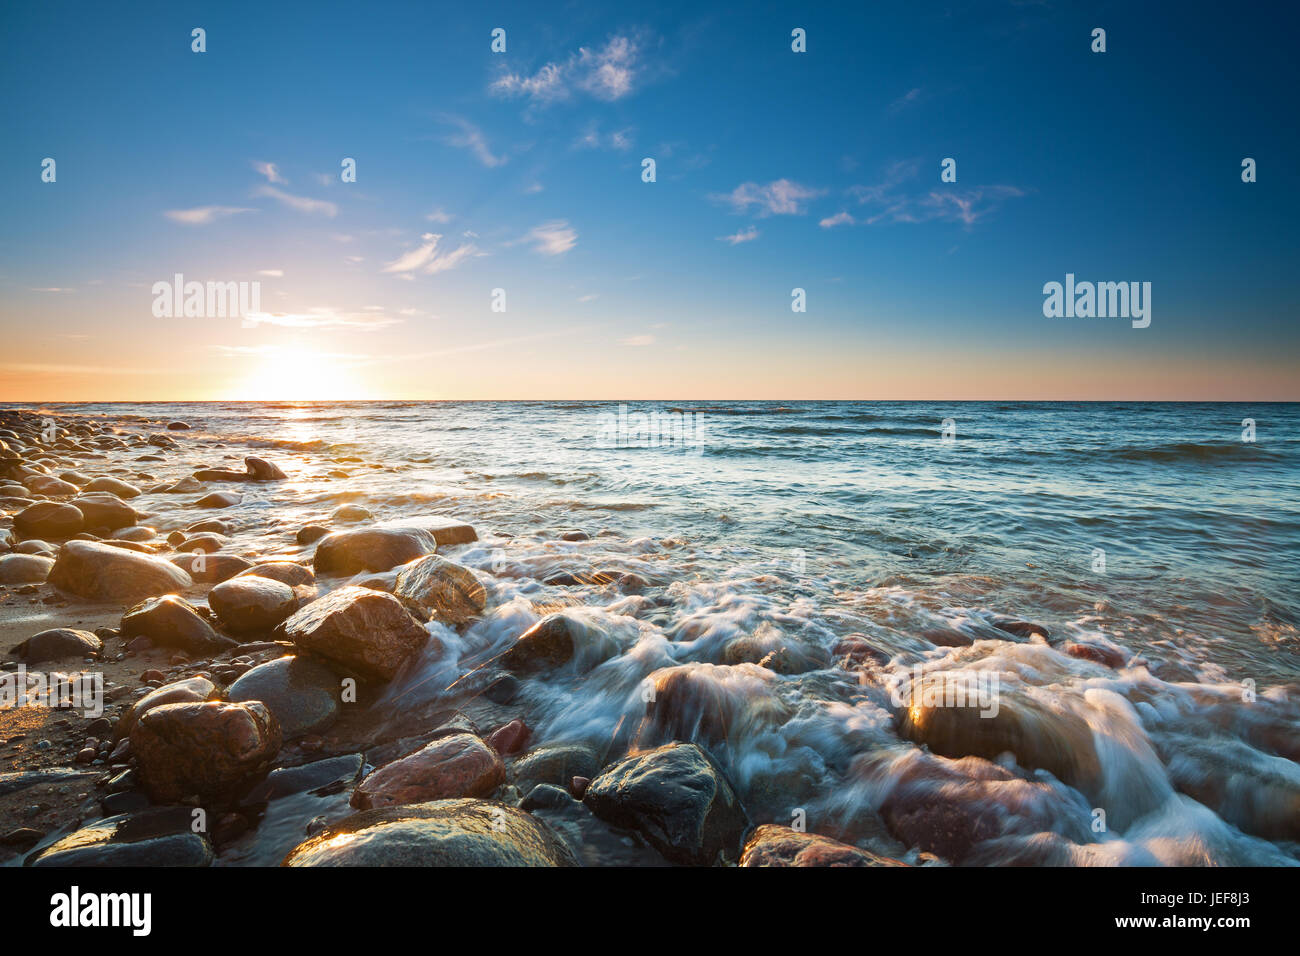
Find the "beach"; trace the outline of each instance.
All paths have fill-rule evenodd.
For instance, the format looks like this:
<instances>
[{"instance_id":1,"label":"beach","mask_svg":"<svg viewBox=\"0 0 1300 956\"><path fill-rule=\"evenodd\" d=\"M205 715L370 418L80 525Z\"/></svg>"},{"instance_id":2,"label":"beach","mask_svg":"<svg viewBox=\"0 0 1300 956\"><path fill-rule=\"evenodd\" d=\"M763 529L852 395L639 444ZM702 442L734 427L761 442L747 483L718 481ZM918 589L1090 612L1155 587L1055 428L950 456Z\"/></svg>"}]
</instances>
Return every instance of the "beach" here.
<instances>
[{"instance_id":1,"label":"beach","mask_svg":"<svg viewBox=\"0 0 1300 956\"><path fill-rule=\"evenodd\" d=\"M1300 479L1295 406L1161 403L683 402L322 402L0 406L0 650L11 695L0 710L0 865L855 865L1297 865L1300 836L1300 641L1296 638ZM15 679L58 673L96 674L100 708L13 701Z\"/></svg>"}]
</instances>

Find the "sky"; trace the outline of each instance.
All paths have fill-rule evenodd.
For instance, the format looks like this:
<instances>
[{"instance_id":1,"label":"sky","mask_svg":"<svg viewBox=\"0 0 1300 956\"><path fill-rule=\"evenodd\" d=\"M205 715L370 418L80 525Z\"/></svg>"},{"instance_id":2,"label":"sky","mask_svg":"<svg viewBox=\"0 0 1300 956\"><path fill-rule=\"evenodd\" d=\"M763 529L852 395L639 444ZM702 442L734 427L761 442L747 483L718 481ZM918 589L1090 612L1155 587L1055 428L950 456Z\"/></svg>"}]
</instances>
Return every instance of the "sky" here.
<instances>
[{"instance_id":1,"label":"sky","mask_svg":"<svg viewBox=\"0 0 1300 956\"><path fill-rule=\"evenodd\" d=\"M1277 4L1089 3L1013 0L944 4L134 3L126 6L51 2L0 7L0 401L595 398L1300 400L1300 313L1295 56ZM1150 282L1150 326L1136 329L1127 318L1045 317L1045 283ZM155 283L258 283L259 307L252 316L157 315ZM1255 159L1257 181L1242 182L1242 159ZM1106 52L1092 52L1094 28L1105 29ZM944 159L955 160L956 182L942 180Z\"/></svg>"}]
</instances>

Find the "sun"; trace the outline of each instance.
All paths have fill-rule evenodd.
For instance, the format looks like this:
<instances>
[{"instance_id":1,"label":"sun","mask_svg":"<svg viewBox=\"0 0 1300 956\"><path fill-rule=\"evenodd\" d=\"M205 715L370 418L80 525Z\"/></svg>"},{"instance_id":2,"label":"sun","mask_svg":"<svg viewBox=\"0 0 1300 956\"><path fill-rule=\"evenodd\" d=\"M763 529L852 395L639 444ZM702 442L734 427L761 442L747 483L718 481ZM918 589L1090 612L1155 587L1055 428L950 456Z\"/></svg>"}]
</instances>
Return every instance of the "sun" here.
<instances>
[{"instance_id":1,"label":"sun","mask_svg":"<svg viewBox=\"0 0 1300 956\"><path fill-rule=\"evenodd\" d=\"M294 346L273 346L252 358L250 372L236 387L235 399L246 401L280 401L363 400L369 397L368 391L356 374L355 359L348 356L334 355Z\"/></svg>"}]
</instances>

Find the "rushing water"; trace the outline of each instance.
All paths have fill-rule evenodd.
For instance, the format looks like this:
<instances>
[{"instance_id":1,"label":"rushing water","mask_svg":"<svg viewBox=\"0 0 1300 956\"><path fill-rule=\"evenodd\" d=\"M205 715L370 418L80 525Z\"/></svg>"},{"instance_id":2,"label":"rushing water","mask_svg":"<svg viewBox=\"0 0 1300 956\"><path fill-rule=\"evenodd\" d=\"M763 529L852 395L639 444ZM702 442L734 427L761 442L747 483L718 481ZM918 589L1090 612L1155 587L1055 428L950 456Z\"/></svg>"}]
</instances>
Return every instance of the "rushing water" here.
<instances>
[{"instance_id":1,"label":"rushing water","mask_svg":"<svg viewBox=\"0 0 1300 956\"><path fill-rule=\"evenodd\" d=\"M538 742L587 742L612 758L630 746L689 736L708 746L735 782L757 823L806 815L809 827L912 859L920 846L971 862L1295 863L1300 847L1300 663L1300 406L1275 404L687 402L628 404L590 402L85 405L60 408L81 414L187 420L185 468L260 452L292 475L233 510L237 550L305 556L285 533L352 501L392 524L439 513L473 522L482 540L450 552L490 581L493 612L460 635L434 624L446 650L398 683L393 697L464 693L473 680L446 690L546 611L569 606L600 635L598 654L569 672L527 681L522 701ZM921 664L927 673L996 672L1008 708L1050 753L1071 751L1071 733L1083 726L1096 755L1083 770L1024 768L993 752L957 761L932 756L904 738L888 682ZM637 573L651 586L640 595L605 586L545 585L549 576L610 568ZM730 644L742 636L798 659L775 670L738 660ZM884 652L861 667L837 665L829 651L850 634ZM645 678L672 699L671 720L646 720ZM1063 652L1081 642L1122 662L1118 669ZM1049 640L995 630L993 621L1031 621ZM176 503L145 496L164 528ZM559 531L585 529L591 541L560 542ZM1245 418L1255 422L1254 441L1243 440Z\"/></svg>"}]
</instances>

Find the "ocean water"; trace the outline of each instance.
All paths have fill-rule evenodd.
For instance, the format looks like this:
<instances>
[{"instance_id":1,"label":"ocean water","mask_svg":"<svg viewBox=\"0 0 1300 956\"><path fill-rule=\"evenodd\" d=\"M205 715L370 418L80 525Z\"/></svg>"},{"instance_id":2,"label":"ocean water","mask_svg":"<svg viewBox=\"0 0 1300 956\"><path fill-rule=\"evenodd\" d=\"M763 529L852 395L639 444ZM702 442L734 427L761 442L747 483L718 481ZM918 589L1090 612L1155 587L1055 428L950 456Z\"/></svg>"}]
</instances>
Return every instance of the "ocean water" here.
<instances>
[{"instance_id":1,"label":"ocean water","mask_svg":"<svg viewBox=\"0 0 1300 956\"><path fill-rule=\"evenodd\" d=\"M792 822L914 861L925 848L962 862L1286 864L1300 859L1300 588L1300 407L1291 404L852 402L573 402L208 403L48 406L69 413L189 421L180 473L258 453L280 463L291 476L222 515L237 524L233 550L305 558L291 531L351 501L391 524L444 514L474 523L482 540L450 555L481 572L491 591L492 612L460 635L433 623L445 648L391 688L395 707L443 694L450 705L481 690L495 655L544 612L566 607L591 627L599 653L566 672L526 681L521 701L539 744L585 742L607 756L675 737L697 739L720 761L758 822ZM890 688L917 675L997 674L1007 710L1045 756L1031 767L989 750L982 726L926 741L951 752L939 758L909 738ZM608 568L637 573L649 586L635 595L604 584L545 583L563 571L581 581ZM797 664L765 668L736 650L739 638L792 652ZM879 661L845 667L831 651L851 634L879 650ZM194 518L172 499L144 497L160 530ZM1109 654L1118 667L1071 655L1066 646L1081 643ZM1077 728L1090 739L1088 767L1071 770ZM994 626L1005 618L1034 624L1015 636ZM662 694L655 717L644 698L647 682ZM559 541L567 529L587 531L590 541Z\"/></svg>"}]
</instances>

